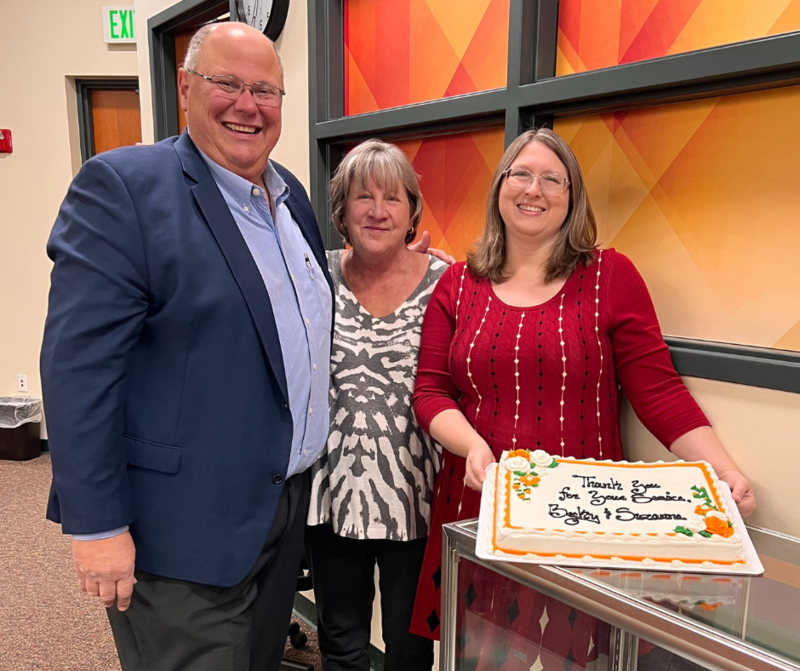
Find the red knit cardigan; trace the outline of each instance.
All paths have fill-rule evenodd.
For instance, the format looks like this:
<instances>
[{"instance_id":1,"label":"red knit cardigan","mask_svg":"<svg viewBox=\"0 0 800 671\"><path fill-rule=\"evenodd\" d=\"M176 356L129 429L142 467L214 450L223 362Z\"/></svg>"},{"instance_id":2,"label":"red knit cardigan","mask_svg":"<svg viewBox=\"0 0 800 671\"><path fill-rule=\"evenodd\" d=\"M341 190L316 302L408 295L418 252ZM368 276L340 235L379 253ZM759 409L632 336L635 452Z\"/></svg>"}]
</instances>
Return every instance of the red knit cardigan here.
<instances>
[{"instance_id":1,"label":"red knit cardigan","mask_svg":"<svg viewBox=\"0 0 800 671\"><path fill-rule=\"evenodd\" d=\"M418 423L427 432L433 418L445 409L459 409L500 459L501 451L517 448L542 449L556 456L620 460L624 458L619 429L620 405L624 391L641 422L666 446L691 429L710 424L676 373L645 283L629 259L612 249L599 252L591 266L578 266L555 297L540 305L522 308L507 305L495 295L489 280L474 276L463 262L453 265L443 274L429 302L424 320L413 404ZM435 487L431 529L412 631L431 636L429 614L438 602L438 585L424 582L439 568L442 523L478 516L479 494L463 487L464 459L445 451Z\"/></svg>"}]
</instances>

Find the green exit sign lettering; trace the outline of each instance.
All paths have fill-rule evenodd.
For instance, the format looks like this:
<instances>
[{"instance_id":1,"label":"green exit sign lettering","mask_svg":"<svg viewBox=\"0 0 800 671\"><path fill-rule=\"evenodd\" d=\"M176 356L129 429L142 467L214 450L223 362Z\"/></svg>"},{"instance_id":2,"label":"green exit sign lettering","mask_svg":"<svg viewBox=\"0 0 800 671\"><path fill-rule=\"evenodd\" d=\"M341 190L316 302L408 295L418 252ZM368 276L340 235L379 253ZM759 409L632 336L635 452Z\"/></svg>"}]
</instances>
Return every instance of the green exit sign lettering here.
<instances>
[{"instance_id":1,"label":"green exit sign lettering","mask_svg":"<svg viewBox=\"0 0 800 671\"><path fill-rule=\"evenodd\" d=\"M128 6L102 6L104 39L105 43L136 43L134 31L134 5Z\"/></svg>"}]
</instances>

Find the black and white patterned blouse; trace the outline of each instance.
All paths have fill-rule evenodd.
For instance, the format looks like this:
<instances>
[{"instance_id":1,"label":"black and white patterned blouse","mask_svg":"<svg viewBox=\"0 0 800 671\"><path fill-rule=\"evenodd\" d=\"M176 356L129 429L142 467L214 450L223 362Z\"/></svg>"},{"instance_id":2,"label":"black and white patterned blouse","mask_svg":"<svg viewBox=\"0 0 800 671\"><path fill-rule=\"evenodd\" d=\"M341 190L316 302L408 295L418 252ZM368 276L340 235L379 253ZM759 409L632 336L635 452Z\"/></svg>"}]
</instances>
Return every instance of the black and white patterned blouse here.
<instances>
[{"instance_id":1,"label":"black and white patterned blouse","mask_svg":"<svg viewBox=\"0 0 800 671\"><path fill-rule=\"evenodd\" d=\"M427 537L434 479L439 464L440 448L417 425L411 405L424 312L437 281L447 266L431 256L424 278L406 301L393 314L377 319L362 308L344 280L341 270L341 251L327 251L328 264L333 279L336 311L331 363L330 410L331 424L326 450L312 468L311 500L308 525L332 523L334 533L348 538L369 539L412 540Z\"/></svg>"}]
</instances>

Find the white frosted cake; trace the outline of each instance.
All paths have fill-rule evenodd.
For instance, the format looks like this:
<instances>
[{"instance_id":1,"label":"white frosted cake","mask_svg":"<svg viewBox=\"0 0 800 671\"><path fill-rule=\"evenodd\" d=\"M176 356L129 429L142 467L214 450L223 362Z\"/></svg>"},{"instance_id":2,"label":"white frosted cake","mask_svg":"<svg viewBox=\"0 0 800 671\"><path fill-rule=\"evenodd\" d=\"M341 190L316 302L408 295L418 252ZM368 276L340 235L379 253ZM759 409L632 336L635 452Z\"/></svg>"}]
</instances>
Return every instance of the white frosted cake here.
<instances>
[{"instance_id":1,"label":"white frosted cake","mask_svg":"<svg viewBox=\"0 0 800 671\"><path fill-rule=\"evenodd\" d=\"M741 534L733 521L713 470L707 462L635 463L555 458L543 451L514 450L503 454L493 477L493 527L488 535L488 553L498 557L530 556L590 564L600 561L634 562L653 567L697 565L736 569L746 565Z\"/></svg>"}]
</instances>

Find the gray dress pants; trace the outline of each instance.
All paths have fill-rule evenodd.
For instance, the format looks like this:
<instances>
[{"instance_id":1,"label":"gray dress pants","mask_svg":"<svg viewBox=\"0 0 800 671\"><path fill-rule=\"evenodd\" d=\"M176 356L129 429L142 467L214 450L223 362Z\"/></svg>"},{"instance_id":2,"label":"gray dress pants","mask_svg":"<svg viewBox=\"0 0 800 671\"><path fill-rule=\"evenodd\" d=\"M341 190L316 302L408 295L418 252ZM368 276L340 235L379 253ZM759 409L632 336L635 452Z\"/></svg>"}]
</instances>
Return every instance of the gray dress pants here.
<instances>
[{"instance_id":1,"label":"gray dress pants","mask_svg":"<svg viewBox=\"0 0 800 671\"><path fill-rule=\"evenodd\" d=\"M271 530L255 566L241 583L232 587L217 587L166 578L136 571L137 582L129 609L122 613L114 607L107 610L123 671L277 671L285 645L301 558L304 550L303 538L309 500L309 478L306 472L287 479Z\"/></svg>"}]
</instances>

